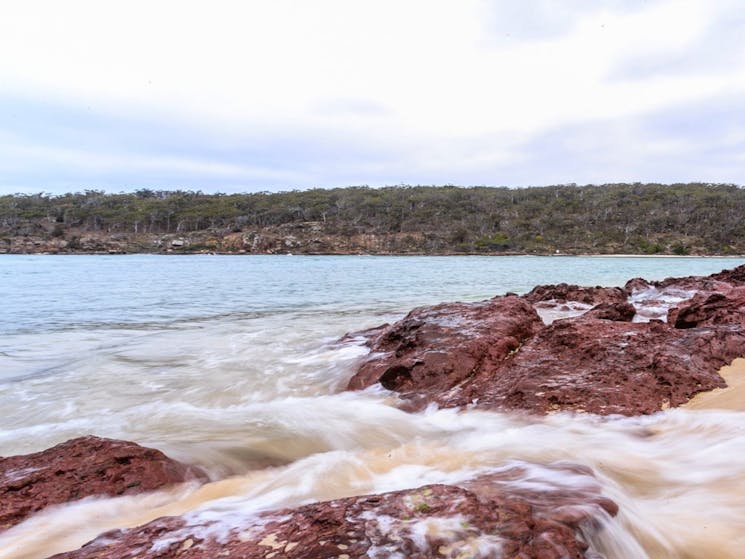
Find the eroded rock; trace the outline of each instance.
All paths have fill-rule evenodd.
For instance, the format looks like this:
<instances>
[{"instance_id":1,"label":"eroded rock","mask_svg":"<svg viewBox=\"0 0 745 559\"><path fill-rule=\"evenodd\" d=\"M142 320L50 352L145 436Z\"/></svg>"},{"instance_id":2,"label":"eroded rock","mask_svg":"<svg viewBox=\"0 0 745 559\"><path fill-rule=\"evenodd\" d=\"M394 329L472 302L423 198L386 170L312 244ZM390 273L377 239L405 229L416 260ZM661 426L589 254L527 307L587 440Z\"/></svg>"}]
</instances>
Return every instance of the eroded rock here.
<instances>
[{"instance_id":1,"label":"eroded rock","mask_svg":"<svg viewBox=\"0 0 745 559\"><path fill-rule=\"evenodd\" d=\"M383 559L402 557L413 559L474 557L527 557L541 559L578 559L591 557L582 534L601 529L599 525L617 512L616 504L600 495L599 487L588 471L578 467L559 466L538 490L519 488L516 482L528 476L524 468L514 468L481 477L458 486L438 484L388 493L345 498L248 516L226 515L225 520L190 515L186 517L159 519L138 528L107 532L77 551L56 555L54 559L107 559L173 557L188 559L211 559L218 557L293 559L329 558L350 559L364 558ZM554 485L553 478L571 475L571 485Z\"/></svg>"},{"instance_id":2,"label":"eroded rock","mask_svg":"<svg viewBox=\"0 0 745 559\"><path fill-rule=\"evenodd\" d=\"M516 296L507 296L476 303L450 303L414 309L403 319L392 325L367 331L371 354L347 385L352 390L365 388L379 382L388 389L407 394L410 407L415 408L437 398L468 378L485 370L492 370L544 325L535 310L528 302Z\"/></svg>"},{"instance_id":3,"label":"eroded rock","mask_svg":"<svg viewBox=\"0 0 745 559\"><path fill-rule=\"evenodd\" d=\"M130 442L87 436L68 441L37 453L0 458L0 530L6 529L48 506L72 501L94 495L127 495L151 491L167 485L204 477L200 471L172 460L157 450L143 447Z\"/></svg>"},{"instance_id":4,"label":"eroded rock","mask_svg":"<svg viewBox=\"0 0 745 559\"><path fill-rule=\"evenodd\" d=\"M668 322L676 328L692 328L704 326L729 325L745 326L745 287L737 287L724 292L708 293L700 293L684 303L668 311Z\"/></svg>"},{"instance_id":5,"label":"eroded rock","mask_svg":"<svg viewBox=\"0 0 745 559\"><path fill-rule=\"evenodd\" d=\"M630 293L651 288L661 289L670 288L686 291L697 292L719 292L726 291L732 287L745 285L745 265L741 265L731 270L726 270L707 276L670 277L660 281L648 281L641 278L635 278L626 282L625 289Z\"/></svg>"},{"instance_id":6,"label":"eroded rock","mask_svg":"<svg viewBox=\"0 0 745 559\"><path fill-rule=\"evenodd\" d=\"M471 379L458 391L438 400L439 404L448 407L470 405L490 409L526 411L539 414L562 410L581 411L604 415L615 414L630 415L649 414L685 403L698 392L724 387L725 383L718 373L719 368L742 354L745 346L745 332L727 328L711 328L691 330L678 330L658 321L635 323L606 320L586 316L556 321L527 342L497 369Z\"/></svg>"},{"instance_id":7,"label":"eroded rock","mask_svg":"<svg viewBox=\"0 0 745 559\"><path fill-rule=\"evenodd\" d=\"M531 291L523 296L527 301L534 304L542 302L547 302L564 303L572 301L582 303L593 306L603 303L621 303L626 301L627 297L627 293L624 289L617 287L585 287L561 283L553 285L542 285L534 287Z\"/></svg>"},{"instance_id":8,"label":"eroded rock","mask_svg":"<svg viewBox=\"0 0 745 559\"><path fill-rule=\"evenodd\" d=\"M370 332L372 354L349 384L352 390L380 382L383 387L398 392L404 409L416 411L431 403L444 407L474 406L487 409L517 410L541 414L559 410L628 415L647 414L685 403L697 393L726 386L717 370L745 353L745 286L734 286L745 278L745 266L706 277L673 278L652 283L635 278L624 288L581 288L565 285L538 287L522 298L505 297L471 305L447 304L415 310L402 321ZM533 319L529 308L518 306L517 301L555 304L560 300L585 305L590 301L604 300L582 315L561 319L544 328ZM669 315L670 326L662 321Z\"/></svg>"}]
</instances>

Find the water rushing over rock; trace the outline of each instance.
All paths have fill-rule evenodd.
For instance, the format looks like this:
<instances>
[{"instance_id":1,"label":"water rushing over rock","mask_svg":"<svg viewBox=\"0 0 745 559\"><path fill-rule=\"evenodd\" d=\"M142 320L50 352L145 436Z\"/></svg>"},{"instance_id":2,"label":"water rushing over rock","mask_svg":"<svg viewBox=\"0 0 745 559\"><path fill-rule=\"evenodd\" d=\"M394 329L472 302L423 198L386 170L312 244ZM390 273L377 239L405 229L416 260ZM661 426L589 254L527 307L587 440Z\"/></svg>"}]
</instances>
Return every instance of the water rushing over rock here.
<instances>
[{"instance_id":1,"label":"water rushing over rock","mask_svg":"<svg viewBox=\"0 0 745 559\"><path fill-rule=\"evenodd\" d=\"M73 501L96 495L130 495L155 490L165 486L191 480L205 480L206 476L197 469L180 464L154 449L144 448L134 443L89 436L71 440L44 451L33 454L0 458L0 532L49 506Z\"/></svg>"},{"instance_id":2,"label":"water rushing over rock","mask_svg":"<svg viewBox=\"0 0 745 559\"><path fill-rule=\"evenodd\" d=\"M546 559L583 559L588 548L582 531L591 534L602 529L601 524L618 510L616 505L600 495L600 488L588 470L564 465L551 468L574 483L566 486L558 484L541 488L529 487L530 474L523 468L514 468L476 478L458 485L429 485L400 491L346 498L257 514L226 522L210 520L197 514L156 520L140 528L107 532L78 551L56 555L54 559L118 559L135 555L139 558L174 557L205 559L221 556L298 559L316 557L391 559L396 558L424 559L442 557L526 557Z\"/></svg>"},{"instance_id":3,"label":"water rushing over rock","mask_svg":"<svg viewBox=\"0 0 745 559\"><path fill-rule=\"evenodd\" d=\"M413 311L405 329L384 303L365 313L300 308L288 314L232 317L127 333L119 331L54 332L54 340L88 344L65 364L50 358L42 374L10 374L0 388L5 423L0 431L0 448L30 452L86 432L131 439L207 470L211 481L166 485L138 493L112 491L46 507L0 534L0 559L41 559L60 554L64 557L216 557L226 551L240 557L513 557L572 557L616 559L735 559L743 556L745 513L739 485L745 476L745 435L742 401L732 396L745 370L740 360L723 374L730 388L701 393L731 397L698 400L704 405L649 413L679 404L704 387L725 385L716 368L739 354L742 302L738 289L742 270L710 276L636 283L623 289L592 288L593 294L625 292L624 300L585 299L581 289L553 290L536 302L513 296L463 304L444 304ZM333 343L340 333L386 321L393 325L370 332L370 340L387 338L387 346L371 356L372 379L389 358L413 374L393 374L363 390L342 390L366 360L360 338ZM512 381L501 386L489 374L490 367L508 370ZM22 351L11 350L0 358L24 366ZM448 356L435 359L437 349L425 349L427 342L448 347ZM630 417L575 412L581 410L612 414L613 407ZM531 306L555 321L543 325ZM41 332L36 349L53 340ZM40 358L29 351L29 372ZM135 471L120 475L131 486ZM707 410L708 402L730 410ZM498 312L514 312L507 321Z\"/></svg>"}]
</instances>

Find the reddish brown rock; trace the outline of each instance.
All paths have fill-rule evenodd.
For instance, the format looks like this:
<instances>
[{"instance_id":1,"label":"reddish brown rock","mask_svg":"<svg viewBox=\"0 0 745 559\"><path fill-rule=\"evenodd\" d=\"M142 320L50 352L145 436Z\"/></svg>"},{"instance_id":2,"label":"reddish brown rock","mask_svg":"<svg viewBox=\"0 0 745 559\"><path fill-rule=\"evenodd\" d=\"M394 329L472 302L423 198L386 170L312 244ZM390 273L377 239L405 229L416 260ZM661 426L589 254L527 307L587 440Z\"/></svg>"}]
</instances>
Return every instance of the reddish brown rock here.
<instances>
[{"instance_id":1,"label":"reddish brown rock","mask_svg":"<svg viewBox=\"0 0 745 559\"><path fill-rule=\"evenodd\" d=\"M598 521L616 513L616 504L602 497L597 485L588 473L580 469L572 472L573 486L553 486L548 479L541 491L514 488L513 481L525 478L526 472L521 468L513 468L507 471L481 477L460 486L431 485L409 490L341 499L259 514L253 517L238 517L231 513L225 522L201 520L196 516L159 519L139 528L107 532L77 551L57 555L53 559L148 559L177 557L185 559L211 559L218 557L282 559L361 558L385 559L396 557L419 559L450 557L520 557L540 559L576 559L592 557L579 531L600 530ZM566 468L554 475L567 475Z\"/></svg>"},{"instance_id":2,"label":"reddish brown rock","mask_svg":"<svg viewBox=\"0 0 745 559\"><path fill-rule=\"evenodd\" d=\"M621 303L626 301L627 297L627 293L624 289L617 287L583 287L575 285L569 285L564 283L553 285L542 285L534 287L531 291L523 296L528 301L534 304L537 303L551 301L558 303L565 303L569 301L578 302L593 306L602 303Z\"/></svg>"},{"instance_id":3,"label":"reddish brown rock","mask_svg":"<svg viewBox=\"0 0 745 559\"><path fill-rule=\"evenodd\" d=\"M632 294L633 292L646 290L653 286L653 283L646 280L642 278L637 277L630 280L625 283L624 289L628 294Z\"/></svg>"},{"instance_id":4,"label":"reddish brown rock","mask_svg":"<svg viewBox=\"0 0 745 559\"><path fill-rule=\"evenodd\" d=\"M476 303L450 303L415 309L400 321L379 331L369 342L372 354L360 367L347 386L352 390L365 388L379 382L388 389L408 394L412 409L446 392L469 377L482 371L493 369L544 325L534 308L523 299L516 296L506 296Z\"/></svg>"},{"instance_id":5,"label":"reddish brown rock","mask_svg":"<svg viewBox=\"0 0 745 559\"><path fill-rule=\"evenodd\" d=\"M142 447L134 443L88 436L74 439L38 453L0 458L0 530L6 529L48 506L72 501L94 495L125 495L151 491L167 485L203 477L201 472L170 459L158 450Z\"/></svg>"},{"instance_id":6,"label":"reddish brown rock","mask_svg":"<svg viewBox=\"0 0 745 559\"><path fill-rule=\"evenodd\" d=\"M683 330L671 327L660 321L632 323L634 308L628 303L598 305L583 316L560 320L540 330L532 321L512 323L499 319L496 306L488 313L490 324L510 324L514 332L520 324L521 336L509 335L502 329L496 338L494 328L482 323L480 328L471 322L481 319L482 311L459 305L444 305L415 311L400 323L387 327L372 345L374 353L350 384L364 381L367 385L379 381L384 387L400 393L403 409L417 410L433 402L442 407L474 406L487 409L518 410L541 414L559 410L582 411L599 414L647 414L686 403L695 393L726 386L717 370L745 353L745 329L716 326ZM507 317L531 316L522 309L516 315L515 296L493 301ZM472 312L460 321L450 315L468 308ZM429 326L443 323L448 319L449 328ZM428 322L421 317L438 317Z\"/></svg>"},{"instance_id":7,"label":"reddish brown rock","mask_svg":"<svg viewBox=\"0 0 745 559\"><path fill-rule=\"evenodd\" d=\"M632 321L636 313L635 307L631 304L627 302L621 303L602 303L594 307L583 315L587 318L594 318L622 322L628 322Z\"/></svg>"},{"instance_id":8,"label":"reddish brown rock","mask_svg":"<svg viewBox=\"0 0 745 559\"><path fill-rule=\"evenodd\" d=\"M686 403L695 393L726 386L717 370L745 352L745 332L726 328L703 328L692 330L678 330L658 321L643 323L618 322L584 316L556 321L525 344L498 368L470 379L458 391L437 399L438 404L449 407L466 405L475 402L476 406L491 409L521 410L533 413L544 413L560 410L584 411L603 415L614 414L632 415L647 414Z\"/></svg>"},{"instance_id":9,"label":"reddish brown rock","mask_svg":"<svg viewBox=\"0 0 745 559\"><path fill-rule=\"evenodd\" d=\"M736 286L745 286L745 263L731 270L724 270L710 276L711 279L727 283Z\"/></svg>"},{"instance_id":10,"label":"reddish brown rock","mask_svg":"<svg viewBox=\"0 0 745 559\"><path fill-rule=\"evenodd\" d=\"M726 291L735 286L745 286L745 265L741 265L731 270L727 270L707 276L670 277L660 281L648 281L641 278L635 278L627 282L625 286L625 290L630 293L654 287L658 289L672 288L694 292L721 292Z\"/></svg>"},{"instance_id":11,"label":"reddish brown rock","mask_svg":"<svg viewBox=\"0 0 745 559\"><path fill-rule=\"evenodd\" d=\"M502 307L469 307L462 304L446 304L414 311L402 321L371 333L373 354L350 383L350 388L362 388L377 382L400 394L403 409L416 410L432 403L445 407L475 406L484 408L545 413L557 410L573 410L604 414L642 415L683 404L699 392L726 386L717 371L735 358L745 356L745 265L705 277L669 278L658 283L635 278L623 288L583 288L567 285L539 286L520 299L537 303L571 301L586 305L600 302L582 316L564 319L542 329L537 322L523 319L532 315L528 309L516 307L514 296L495 299ZM659 320L632 323L637 312L642 320L668 316L671 327ZM635 296L627 302L627 293ZM513 321L506 323L500 315Z\"/></svg>"},{"instance_id":12,"label":"reddish brown rock","mask_svg":"<svg viewBox=\"0 0 745 559\"><path fill-rule=\"evenodd\" d=\"M668 323L681 329L705 326L730 325L745 326L745 287L736 287L725 292L707 293L699 293L688 301L670 310L668 314Z\"/></svg>"}]
</instances>

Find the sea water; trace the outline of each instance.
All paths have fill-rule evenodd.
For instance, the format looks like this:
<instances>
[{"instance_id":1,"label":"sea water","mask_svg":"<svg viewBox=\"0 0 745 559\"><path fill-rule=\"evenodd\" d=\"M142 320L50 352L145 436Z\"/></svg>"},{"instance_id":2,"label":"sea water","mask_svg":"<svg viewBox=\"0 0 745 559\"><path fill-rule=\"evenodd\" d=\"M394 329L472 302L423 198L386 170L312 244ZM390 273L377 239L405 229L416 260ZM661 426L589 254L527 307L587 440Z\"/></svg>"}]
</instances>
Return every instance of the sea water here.
<instances>
[{"instance_id":1,"label":"sea water","mask_svg":"<svg viewBox=\"0 0 745 559\"><path fill-rule=\"evenodd\" d=\"M560 479L547 465L564 461L591 467L606 494L621 506L620 514L590 538L592 548L610 558L745 558L745 416L742 412L673 410L642 418L604 418L558 414L543 418L477 411L435 410L410 415L395 408L393 395L379 388L350 393L342 390L367 349L353 343L336 343L344 333L396 320L415 306L451 300L474 301L509 292L523 293L536 284L565 282L587 285L622 285L627 279L709 274L743 262L726 258L262 256L9 256L0 257L0 456L33 452L77 436L91 434L135 441L207 470L212 482L200 488L189 485L136 497L90 499L44 512L0 535L0 558L39 558L77 547L107 529L141 524L164 514L193 514L230 523L259 511L339 497L414 487L427 483L459 481L517 464L530 470L536 483L573 485L573 478Z\"/></svg>"}]
</instances>

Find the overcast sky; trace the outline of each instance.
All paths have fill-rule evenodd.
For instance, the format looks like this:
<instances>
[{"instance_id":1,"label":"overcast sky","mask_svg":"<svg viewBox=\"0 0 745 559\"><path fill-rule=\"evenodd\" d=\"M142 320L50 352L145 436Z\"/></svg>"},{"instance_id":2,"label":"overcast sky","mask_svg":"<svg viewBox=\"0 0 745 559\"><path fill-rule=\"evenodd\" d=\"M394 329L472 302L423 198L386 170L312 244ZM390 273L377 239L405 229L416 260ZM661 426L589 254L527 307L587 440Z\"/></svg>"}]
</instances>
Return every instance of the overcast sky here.
<instances>
[{"instance_id":1,"label":"overcast sky","mask_svg":"<svg viewBox=\"0 0 745 559\"><path fill-rule=\"evenodd\" d=\"M392 0L138 1L25 0L3 3L0 19L0 192L66 192L94 188L114 192L148 188L235 192L352 185L441 184L510 186L628 181L745 183L745 11L740 0Z\"/></svg>"}]
</instances>

